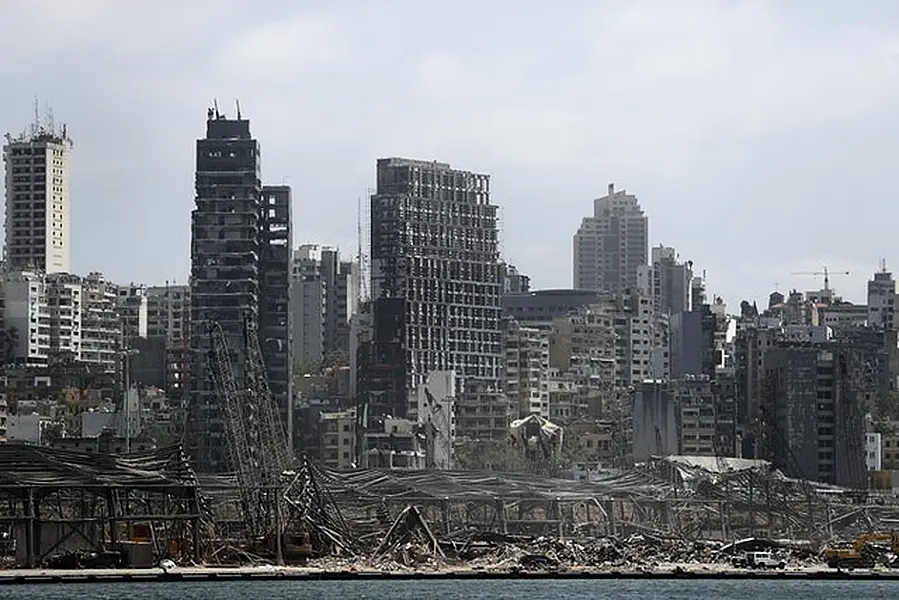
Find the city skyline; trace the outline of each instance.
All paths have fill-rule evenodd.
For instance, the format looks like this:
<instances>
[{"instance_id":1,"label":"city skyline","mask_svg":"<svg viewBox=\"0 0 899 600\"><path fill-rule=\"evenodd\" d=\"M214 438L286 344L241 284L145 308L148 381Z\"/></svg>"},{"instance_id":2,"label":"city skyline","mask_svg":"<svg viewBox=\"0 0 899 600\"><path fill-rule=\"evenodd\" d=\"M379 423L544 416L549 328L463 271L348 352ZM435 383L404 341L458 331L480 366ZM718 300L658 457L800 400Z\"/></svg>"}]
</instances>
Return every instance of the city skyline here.
<instances>
[{"instance_id":1,"label":"city skyline","mask_svg":"<svg viewBox=\"0 0 899 600\"><path fill-rule=\"evenodd\" d=\"M809 25L795 7L763 3L602 5L557 16L536 5L503 21L482 17L479 23L464 23L473 41L464 44L448 34L463 23L452 16L437 26L398 45L389 38L403 7L378 10L335 3L324 12L231 1L213 15L187 4L152 14L140 7L97 1L74 13L59 4L12 3L16 29L3 30L0 43L16 49L16 61L0 62L0 72L23 93L0 99L1 129L16 134L30 124L32 92L51 105L75 142L72 160L73 272L101 271L114 281L187 282L190 210L192 205L191 142L199 136L198 117L214 96L227 114L234 115L232 98L239 97L266 151L265 180L292 185L296 202L296 241L337 245L346 256L356 251L356 204L373 186L376 157L403 156L438 160L492 174L502 217L503 255L542 288L570 287L571 234L610 182L637 196L650 220L650 245L665 244L708 274L710 292L725 297L732 311L743 297L761 302L773 288L809 290L821 287L820 279L790 275L798 271L852 272L830 283L846 299L863 302L865 284L885 256L889 268L896 259L887 244L894 208L885 201L897 187L885 158L895 154L899 124L889 109L897 93L895 7L875 2L853 11L825 2ZM40 15L52 44L42 50L17 43ZM218 46L209 43L222 27L233 27L233 40ZM78 89L64 84L63 70L81 73ZM146 22L150 37L122 25L134 21ZM40 84L23 78L35 71L47 74ZM164 51L155 43L159 29L168 35ZM115 57L103 51L104 43L123 48ZM477 35L487 22L501 22L486 35ZM363 36L363 23L385 35ZM121 152L122 139L140 140ZM676 15L683 27L666 27Z\"/></svg>"}]
</instances>

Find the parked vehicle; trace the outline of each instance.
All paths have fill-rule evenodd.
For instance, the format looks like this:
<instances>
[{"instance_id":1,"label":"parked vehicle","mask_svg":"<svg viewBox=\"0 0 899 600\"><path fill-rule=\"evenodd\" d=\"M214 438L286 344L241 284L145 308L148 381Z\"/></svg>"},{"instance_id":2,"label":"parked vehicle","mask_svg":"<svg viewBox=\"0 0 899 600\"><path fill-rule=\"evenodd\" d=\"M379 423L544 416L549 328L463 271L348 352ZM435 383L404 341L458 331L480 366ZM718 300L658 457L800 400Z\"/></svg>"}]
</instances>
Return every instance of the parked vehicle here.
<instances>
[{"instance_id":1,"label":"parked vehicle","mask_svg":"<svg viewBox=\"0 0 899 600\"><path fill-rule=\"evenodd\" d=\"M763 551L751 551L746 552L734 559L733 564L738 567L756 569L782 569L786 566L784 560L776 557L771 552Z\"/></svg>"}]
</instances>

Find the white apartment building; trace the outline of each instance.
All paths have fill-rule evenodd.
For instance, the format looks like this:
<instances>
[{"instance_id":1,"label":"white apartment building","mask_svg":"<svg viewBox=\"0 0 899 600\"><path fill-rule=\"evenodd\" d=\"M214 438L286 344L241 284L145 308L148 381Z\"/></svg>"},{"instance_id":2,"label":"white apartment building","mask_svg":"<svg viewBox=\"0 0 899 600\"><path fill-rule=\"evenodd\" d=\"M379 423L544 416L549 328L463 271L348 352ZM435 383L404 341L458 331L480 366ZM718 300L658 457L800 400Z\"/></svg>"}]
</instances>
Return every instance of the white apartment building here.
<instances>
[{"instance_id":1,"label":"white apartment building","mask_svg":"<svg viewBox=\"0 0 899 600\"><path fill-rule=\"evenodd\" d=\"M12 344L12 358L33 366L46 365L51 345L51 331L50 314L44 277L39 273L28 271L12 271L0 274L0 313L3 331Z\"/></svg>"},{"instance_id":2,"label":"white apartment building","mask_svg":"<svg viewBox=\"0 0 899 600\"><path fill-rule=\"evenodd\" d=\"M190 304L190 287L186 285L171 285L146 287L147 309L146 337L165 337L170 343L186 339L189 322Z\"/></svg>"},{"instance_id":3,"label":"white apartment building","mask_svg":"<svg viewBox=\"0 0 899 600\"><path fill-rule=\"evenodd\" d=\"M517 414L517 418L523 418L535 414L545 418L550 418L549 385L549 331L541 329L524 327L511 319L507 324L504 339L506 367L505 392Z\"/></svg>"},{"instance_id":4,"label":"white apartment building","mask_svg":"<svg viewBox=\"0 0 899 600\"><path fill-rule=\"evenodd\" d=\"M83 307L81 278L77 276L63 273L46 275L47 301L50 314L50 350L54 353L69 353L77 360L82 360L82 315Z\"/></svg>"},{"instance_id":5,"label":"white apartment building","mask_svg":"<svg viewBox=\"0 0 899 600\"><path fill-rule=\"evenodd\" d=\"M84 278L64 273L44 274L26 271L15 271L0 274L0 311L2 330L14 341L13 358L35 366L47 365L50 354L70 353L75 360L99 364L108 371L116 370L121 341L121 322L116 311L116 288L96 273Z\"/></svg>"},{"instance_id":6,"label":"white apartment building","mask_svg":"<svg viewBox=\"0 0 899 600\"><path fill-rule=\"evenodd\" d=\"M70 217L71 210L69 172L69 160L72 144L64 127L58 133L51 124L46 127L35 123L28 134L23 134L15 138L7 134L3 152L6 176L6 230L5 257L9 268L16 270L32 270L53 273L70 271L71 234Z\"/></svg>"},{"instance_id":7,"label":"white apartment building","mask_svg":"<svg viewBox=\"0 0 899 600\"><path fill-rule=\"evenodd\" d=\"M116 307L122 322L123 333L126 344L133 338L146 338L148 334L148 301L147 286L140 284L120 285L117 290Z\"/></svg>"},{"instance_id":8,"label":"white apartment building","mask_svg":"<svg viewBox=\"0 0 899 600\"><path fill-rule=\"evenodd\" d=\"M106 371L115 371L118 364L122 338L121 322L116 309L117 289L115 285L105 280L100 273L92 273L82 279L82 351L81 360L99 365Z\"/></svg>"}]
</instances>

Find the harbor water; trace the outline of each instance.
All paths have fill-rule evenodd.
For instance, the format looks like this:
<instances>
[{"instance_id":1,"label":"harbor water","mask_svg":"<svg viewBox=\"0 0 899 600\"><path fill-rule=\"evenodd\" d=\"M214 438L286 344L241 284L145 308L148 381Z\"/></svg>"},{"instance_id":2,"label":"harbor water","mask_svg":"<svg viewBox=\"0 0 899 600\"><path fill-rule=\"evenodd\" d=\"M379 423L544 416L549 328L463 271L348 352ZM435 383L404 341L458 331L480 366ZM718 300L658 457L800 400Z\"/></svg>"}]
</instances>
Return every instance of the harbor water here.
<instances>
[{"instance_id":1,"label":"harbor water","mask_svg":"<svg viewBox=\"0 0 899 600\"><path fill-rule=\"evenodd\" d=\"M757 599L800 600L818 598L882 599L899 597L899 581L804 580L800 581L758 580L699 580L683 579L661 580L545 580L397 580L301 581L233 581L41 584L6 585L0 588L0 598L7 600L238 600L317 599L338 598L342 600L361 599L417 600L431 598L442 600L466 600L476 598L528 600L578 598L629 598L654 599L703 598L720 600L752 598Z\"/></svg>"}]
</instances>

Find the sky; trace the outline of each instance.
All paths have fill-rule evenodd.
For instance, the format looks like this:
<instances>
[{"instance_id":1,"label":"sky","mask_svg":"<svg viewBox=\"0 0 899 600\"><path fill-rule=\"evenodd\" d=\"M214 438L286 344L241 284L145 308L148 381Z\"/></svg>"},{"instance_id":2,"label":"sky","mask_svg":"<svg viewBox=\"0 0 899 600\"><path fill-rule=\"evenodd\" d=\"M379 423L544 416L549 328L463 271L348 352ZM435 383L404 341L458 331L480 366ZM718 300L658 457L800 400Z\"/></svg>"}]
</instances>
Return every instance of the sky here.
<instances>
[{"instance_id":1,"label":"sky","mask_svg":"<svg viewBox=\"0 0 899 600\"><path fill-rule=\"evenodd\" d=\"M493 201L502 208L502 257L532 277L532 288L571 287L572 236L610 183L637 195L650 220L650 244L671 246L706 274L710 293L722 296L735 312L744 297L763 304L771 290L820 289L821 277L793 274L830 268L832 286L849 301L864 302L865 283L884 260L899 273L899 168L899 3L889 0L858 2L790 0L457 1L453 2L331 0L315 2L268 0L4 0L0 20L0 132L22 133L33 120L33 97L52 107L55 123L66 123L74 144L71 173L73 270L82 274L99 270L118 283L185 283L188 278L195 141L205 134L206 109L215 101L231 117L236 98L262 148L263 181L294 188L294 242L337 245L347 257L357 252L357 206L374 184L376 158L392 156L437 160L492 176Z\"/></svg>"}]
</instances>

